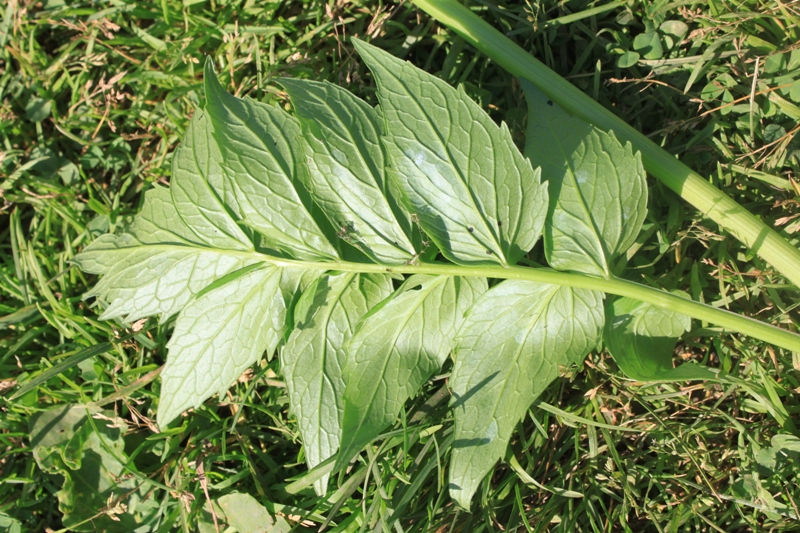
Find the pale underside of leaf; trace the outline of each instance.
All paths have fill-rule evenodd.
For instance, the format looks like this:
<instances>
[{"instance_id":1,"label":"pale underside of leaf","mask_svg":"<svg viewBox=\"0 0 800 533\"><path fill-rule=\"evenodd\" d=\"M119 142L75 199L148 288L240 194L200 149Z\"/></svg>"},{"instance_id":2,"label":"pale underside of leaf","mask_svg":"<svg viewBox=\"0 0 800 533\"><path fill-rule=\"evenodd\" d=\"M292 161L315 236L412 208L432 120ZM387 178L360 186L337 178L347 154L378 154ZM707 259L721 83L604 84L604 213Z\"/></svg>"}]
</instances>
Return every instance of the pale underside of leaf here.
<instances>
[{"instance_id":1,"label":"pale underside of leaf","mask_svg":"<svg viewBox=\"0 0 800 533\"><path fill-rule=\"evenodd\" d=\"M450 494L459 505L468 509L471 498L483 477L504 454L513 430L533 402L559 374L559 368L581 363L586 354L598 344L604 322L602 293L592 291L525 281L505 281L485 293L471 309L456 338L455 365L451 380L455 421L455 438L451 460Z\"/></svg>"},{"instance_id":2,"label":"pale underside of leaf","mask_svg":"<svg viewBox=\"0 0 800 533\"><path fill-rule=\"evenodd\" d=\"M319 277L325 275L323 271L297 268L283 268L280 284L280 289L283 296L287 312L287 324L291 326L295 323L294 317L297 304L304 293L311 284L315 283ZM287 331L287 335L291 333L291 331Z\"/></svg>"},{"instance_id":3,"label":"pale underside of leaf","mask_svg":"<svg viewBox=\"0 0 800 533\"><path fill-rule=\"evenodd\" d=\"M529 108L526 155L542 168L542 177L549 182L550 210L545 228L545 250L549 264L556 269L577 271L606 277L610 277L613 259L627 250L635 240L646 214L647 188L646 177L639 153L634 154L630 142L623 146L611 132L606 133L560 109L529 82L522 80Z\"/></svg>"},{"instance_id":4,"label":"pale underside of leaf","mask_svg":"<svg viewBox=\"0 0 800 533\"><path fill-rule=\"evenodd\" d=\"M193 130L193 144L198 147L195 151L197 165L211 188L221 200L223 205L235 216L236 220L241 220L241 211L236 201L234 193L229 182L225 178L221 165L222 157L219 147L213 135L213 127L205 109L198 109L194 114L200 118Z\"/></svg>"},{"instance_id":5,"label":"pale underside of leaf","mask_svg":"<svg viewBox=\"0 0 800 533\"><path fill-rule=\"evenodd\" d=\"M310 469L330 457L338 450L341 430L342 402L345 386L342 370L345 362L343 346L351 336L354 327L362 315L392 293L391 280L386 276L349 273L321 277L305 291L295 310L296 325L281 353L281 361L293 412L297 418L303 440L306 459ZM324 494L329 476L325 476L314 484L318 494Z\"/></svg>"},{"instance_id":6,"label":"pale underside of leaf","mask_svg":"<svg viewBox=\"0 0 800 533\"><path fill-rule=\"evenodd\" d=\"M213 157L206 133L207 121L200 113L193 118L183 141L174 154L170 189L157 186L146 193L144 205L126 234L120 235L103 235L76 257L76 261L85 271L105 275L87 296L95 296L109 304L100 319L121 318L128 323L144 317L160 314L163 321L179 311L196 294L216 279L256 261L242 253L254 250L252 242L236 224L208 182L208 172L214 172L208 158Z\"/></svg>"},{"instance_id":7,"label":"pale underside of leaf","mask_svg":"<svg viewBox=\"0 0 800 533\"><path fill-rule=\"evenodd\" d=\"M207 247L196 234L188 228L174 206L169 190L158 186L146 193L144 207L127 233L122 235L104 235L96 240L74 259L85 271L105 275L85 297L97 297L107 304L101 320L120 318L127 323L141 318L160 314L162 322L181 310L192 297L215 280L235 270L256 262L256 258L231 250ZM246 245L240 242L240 248Z\"/></svg>"},{"instance_id":8,"label":"pale underside of leaf","mask_svg":"<svg viewBox=\"0 0 800 533\"><path fill-rule=\"evenodd\" d=\"M344 240L358 247L372 259L383 264L405 264L415 256L415 250L392 209L385 181L383 152L380 144L381 118L379 113L349 91L331 84L299 80L284 79L280 81L288 93L303 127L304 135L298 139L304 148L308 168L306 184L312 196Z\"/></svg>"},{"instance_id":9,"label":"pale underside of leaf","mask_svg":"<svg viewBox=\"0 0 800 533\"><path fill-rule=\"evenodd\" d=\"M281 269L266 267L252 270L200 296L187 305L178 316L173 334L168 344L167 362L162 373L161 398L158 411L158 424L163 427L187 409L196 407L213 395L224 392L241 374L264 354L274 351L283 333L285 314L283 298L279 288Z\"/></svg>"},{"instance_id":10,"label":"pale underside of leaf","mask_svg":"<svg viewBox=\"0 0 800 533\"><path fill-rule=\"evenodd\" d=\"M181 310L191 298L215 280L233 271L257 262L257 260L203 249L165 245L138 245L121 254L114 254L116 263L87 295L100 298L108 304L100 318L104 321L120 317L126 324L147 316L160 315L162 322Z\"/></svg>"},{"instance_id":11,"label":"pale underside of leaf","mask_svg":"<svg viewBox=\"0 0 800 533\"><path fill-rule=\"evenodd\" d=\"M209 144L207 135L208 119L203 113L196 113L189 126L182 142L173 154L172 173L170 188L173 204L184 225L194 233L198 242L212 248L246 251L254 249L252 242L232 218L211 186L208 178L213 146Z\"/></svg>"},{"instance_id":12,"label":"pale underside of leaf","mask_svg":"<svg viewBox=\"0 0 800 533\"><path fill-rule=\"evenodd\" d=\"M209 60L205 72L207 102L206 110L213 126L214 136L221 153L223 174L234 196L244 223L263 235L268 246L282 250L300 259L328 259L338 257L338 253L330 243L310 212L313 207L297 176L298 168L297 139L302 134L298 121L281 109L252 100L235 98L221 88Z\"/></svg>"},{"instance_id":13,"label":"pale underside of leaf","mask_svg":"<svg viewBox=\"0 0 800 533\"><path fill-rule=\"evenodd\" d=\"M672 354L678 338L691 327L691 317L660 308L644 302L627 298L616 298L607 305L607 313L604 337L605 345L619 367L629 378L644 381L715 379L718 375L709 368L689 363L685 363L677 367L672 366Z\"/></svg>"},{"instance_id":14,"label":"pale underside of leaf","mask_svg":"<svg viewBox=\"0 0 800 533\"><path fill-rule=\"evenodd\" d=\"M466 311L488 287L483 278L465 278L416 275L409 278L393 296L363 318L346 347L347 358L346 373L347 386L344 396L343 439L338 464L343 466L368 443L397 418L405 401L416 393L433 373L440 369L453 347L453 339Z\"/></svg>"},{"instance_id":15,"label":"pale underside of leaf","mask_svg":"<svg viewBox=\"0 0 800 533\"><path fill-rule=\"evenodd\" d=\"M354 44L377 81L378 95L385 118L384 144L390 165L387 171L402 192L407 207L447 258L459 264L514 264L532 247L540 236L546 214L547 186L540 183L540 175L518 151L505 124L498 127L484 111L461 90L457 90L446 83L379 49L354 39Z\"/></svg>"}]
</instances>

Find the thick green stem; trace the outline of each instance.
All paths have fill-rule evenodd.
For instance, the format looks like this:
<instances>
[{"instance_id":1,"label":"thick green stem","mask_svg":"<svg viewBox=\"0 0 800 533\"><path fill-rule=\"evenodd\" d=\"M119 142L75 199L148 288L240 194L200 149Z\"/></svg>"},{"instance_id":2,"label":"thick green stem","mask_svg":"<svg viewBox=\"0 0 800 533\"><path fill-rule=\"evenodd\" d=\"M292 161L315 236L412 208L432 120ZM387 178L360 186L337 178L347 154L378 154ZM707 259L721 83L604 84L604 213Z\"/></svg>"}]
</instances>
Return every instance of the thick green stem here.
<instances>
[{"instance_id":1,"label":"thick green stem","mask_svg":"<svg viewBox=\"0 0 800 533\"><path fill-rule=\"evenodd\" d=\"M419 7L443 24L451 28L463 38L515 76L528 80L562 108L606 131L612 130L621 141L628 141L641 153L646 170L719 225L749 247L795 285L800 286L800 251L785 239L731 198L656 144L533 57L456 0L411 0Z\"/></svg>"},{"instance_id":2,"label":"thick green stem","mask_svg":"<svg viewBox=\"0 0 800 533\"><path fill-rule=\"evenodd\" d=\"M724 310L719 309L667 292L625 280L600 278L583 274L560 272L546 268L487 266L464 266L442 263L425 263L389 267L376 264L339 261L323 262L310 262L281 258L259 253L260 260L278 267L368 273L422 274L524 280L593 290L632 298L751 336L789 350L800 352L800 335Z\"/></svg>"}]
</instances>

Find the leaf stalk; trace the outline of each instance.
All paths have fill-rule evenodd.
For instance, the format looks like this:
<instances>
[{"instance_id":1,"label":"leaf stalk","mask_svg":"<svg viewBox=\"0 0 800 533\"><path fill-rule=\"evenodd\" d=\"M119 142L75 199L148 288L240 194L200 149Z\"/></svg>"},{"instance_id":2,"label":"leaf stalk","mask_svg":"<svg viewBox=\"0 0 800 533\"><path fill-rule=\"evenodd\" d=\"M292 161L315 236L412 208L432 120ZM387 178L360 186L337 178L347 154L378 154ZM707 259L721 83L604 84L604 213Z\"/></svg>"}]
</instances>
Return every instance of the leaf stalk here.
<instances>
[{"instance_id":1,"label":"leaf stalk","mask_svg":"<svg viewBox=\"0 0 800 533\"><path fill-rule=\"evenodd\" d=\"M394 266L342 261L303 261L277 257L266 254L258 254L261 260L276 267L366 273L420 274L523 280L593 290L635 299L743 334L795 352L800 352L800 335L726 310L716 308L678 295L630 281L616 278L607 279L578 273L560 272L548 268L488 266L466 266L444 263L423 263Z\"/></svg>"}]
</instances>

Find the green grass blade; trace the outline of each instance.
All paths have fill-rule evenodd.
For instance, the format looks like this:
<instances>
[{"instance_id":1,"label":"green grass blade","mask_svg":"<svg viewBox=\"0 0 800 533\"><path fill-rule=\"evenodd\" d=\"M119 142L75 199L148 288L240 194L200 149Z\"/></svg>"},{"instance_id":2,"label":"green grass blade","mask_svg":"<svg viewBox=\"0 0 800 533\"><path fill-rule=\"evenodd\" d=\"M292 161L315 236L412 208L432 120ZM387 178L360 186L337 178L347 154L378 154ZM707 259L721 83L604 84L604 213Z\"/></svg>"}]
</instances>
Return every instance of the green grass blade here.
<instances>
[{"instance_id":1,"label":"green grass blade","mask_svg":"<svg viewBox=\"0 0 800 533\"><path fill-rule=\"evenodd\" d=\"M32 379L24 383L14 394L10 396L9 400L13 400L20 397L59 374L85 360L105 353L114 348L112 342L104 342L94 346L88 347L71 356ZM119 343L129 340L134 337L134 333L118 339Z\"/></svg>"}]
</instances>

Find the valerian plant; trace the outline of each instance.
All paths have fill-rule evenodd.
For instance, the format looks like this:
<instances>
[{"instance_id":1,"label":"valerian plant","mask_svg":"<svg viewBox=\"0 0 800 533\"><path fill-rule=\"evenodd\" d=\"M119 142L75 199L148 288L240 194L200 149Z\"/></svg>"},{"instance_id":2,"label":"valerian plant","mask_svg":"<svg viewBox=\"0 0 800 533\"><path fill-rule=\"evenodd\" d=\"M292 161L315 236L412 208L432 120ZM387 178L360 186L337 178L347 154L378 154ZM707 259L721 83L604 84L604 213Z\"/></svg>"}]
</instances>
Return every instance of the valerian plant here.
<instances>
[{"instance_id":1,"label":"valerian plant","mask_svg":"<svg viewBox=\"0 0 800 533\"><path fill-rule=\"evenodd\" d=\"M514 428L534 401L566 366L580 364L590 351L604 344L626 374L637 379L714 379L716 372L693 364L672 368L670 354L678 337L690 327L692 316L800 352L800 337L768 325L620 278L627 252L636 239L646 213L647 185L640 155L614 137L564 113L530 86L524 85L530 106L526 155L517 149L505 124L498 125L462 91L362 41L352 41L375 78L380 105L375 108L334 84L292 79L278 81L290 96L294 113L224 92L209 61L205 71L206 106L196 113L174 157L171 185L147 191L143 209L123 234L101 236L75 258L82 270L104 276L90 293L104 305L103 318L129 322L158 314L163 322L176 314L156 416L161 427L230 386L251 364L278 353L310 468L330 459L340 470L397 418L403 406L451 356L455 362L449 381L454 419L449 493L465 509L481 480L503 456ZM526 256L542 235L548 268L533 264ZM316 491L326 492L328 474L317 480Z\"/></svg>"}]
</instances>

